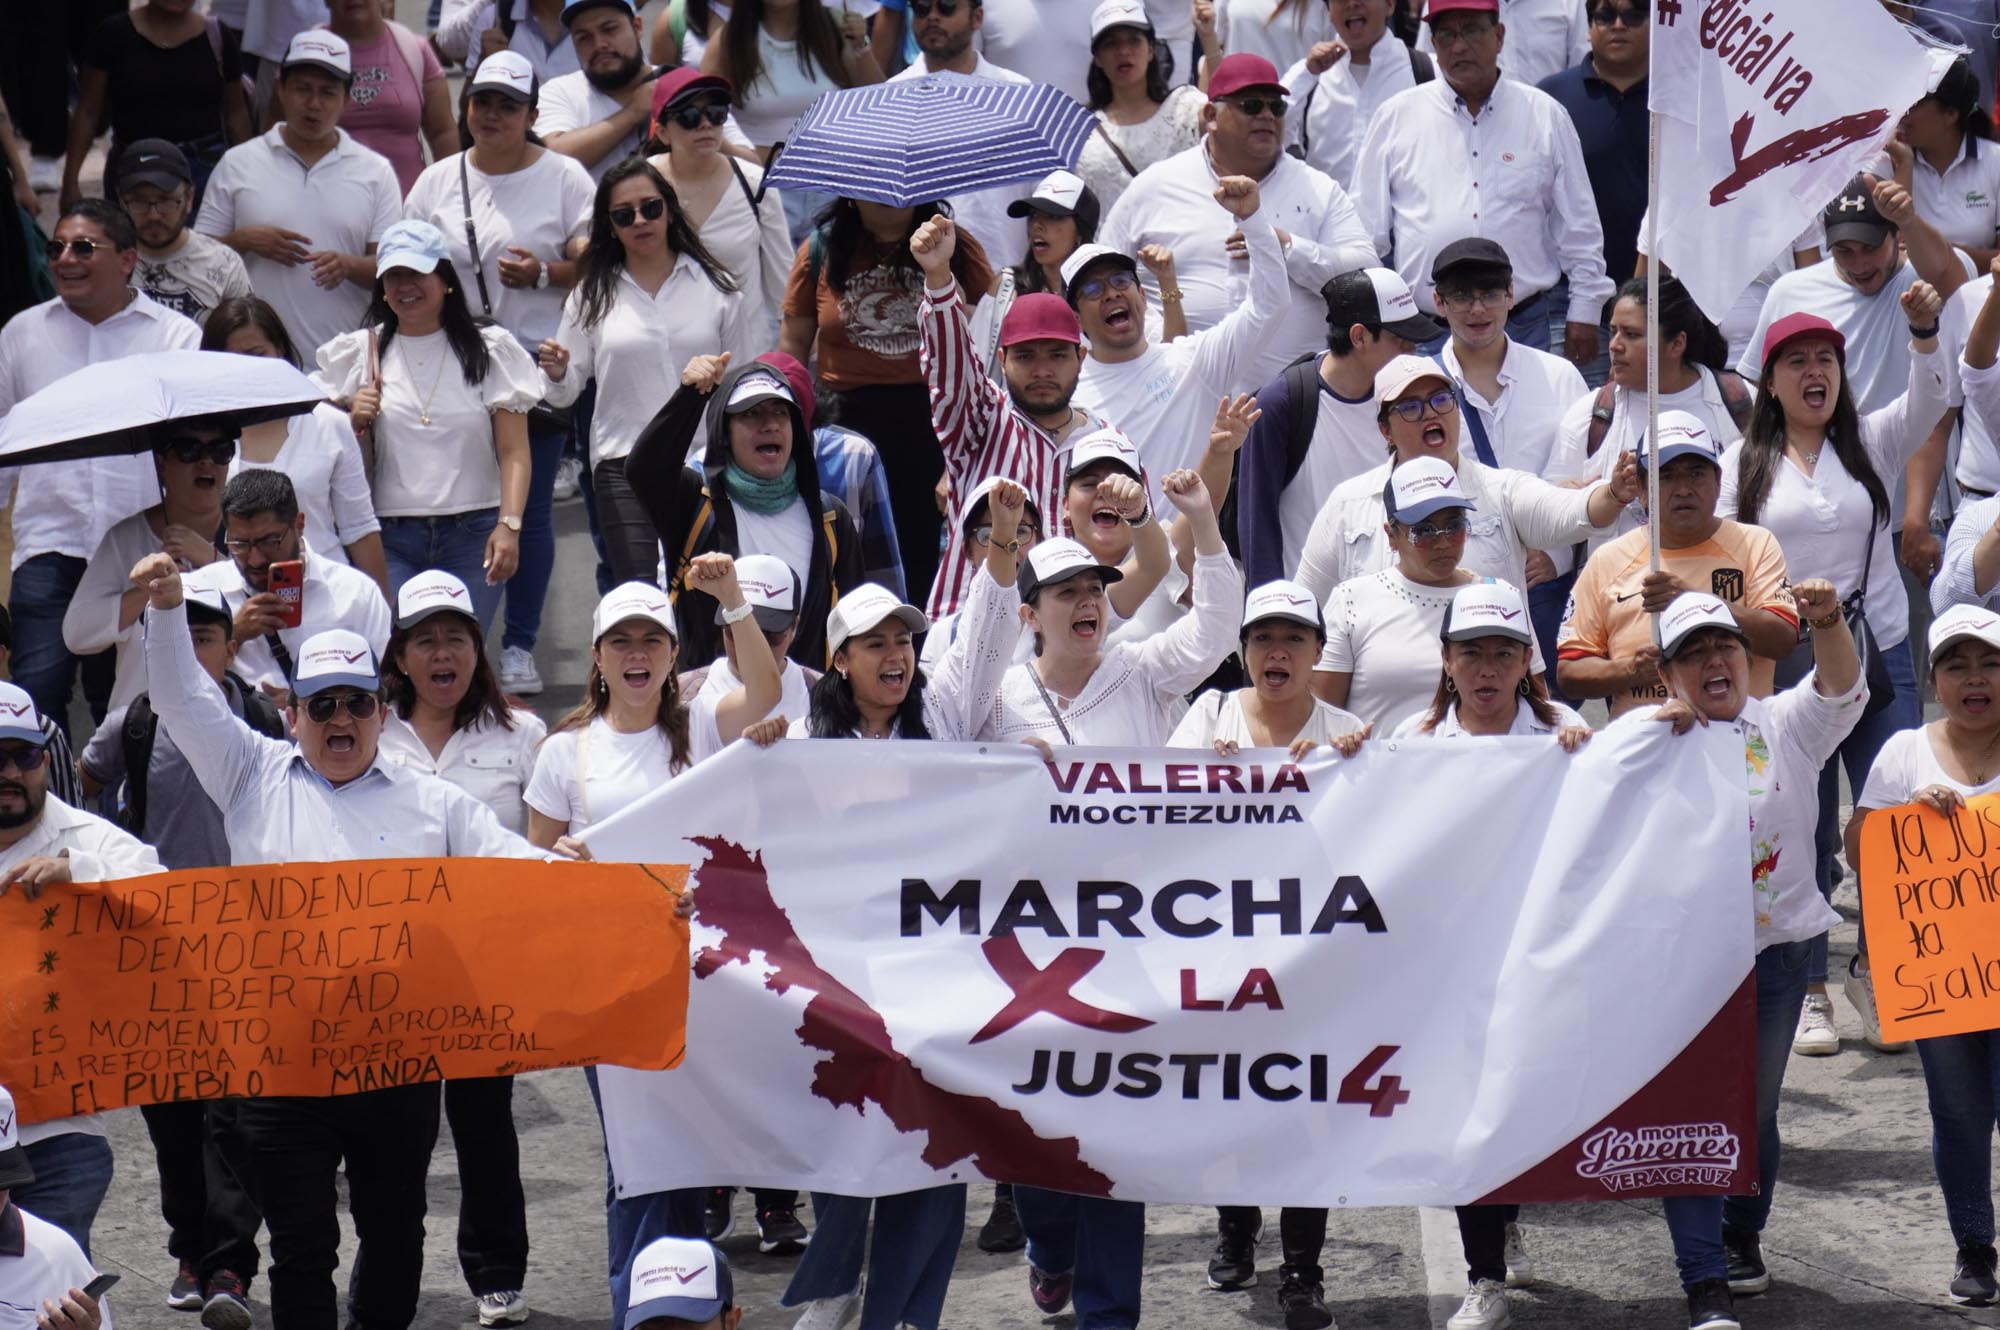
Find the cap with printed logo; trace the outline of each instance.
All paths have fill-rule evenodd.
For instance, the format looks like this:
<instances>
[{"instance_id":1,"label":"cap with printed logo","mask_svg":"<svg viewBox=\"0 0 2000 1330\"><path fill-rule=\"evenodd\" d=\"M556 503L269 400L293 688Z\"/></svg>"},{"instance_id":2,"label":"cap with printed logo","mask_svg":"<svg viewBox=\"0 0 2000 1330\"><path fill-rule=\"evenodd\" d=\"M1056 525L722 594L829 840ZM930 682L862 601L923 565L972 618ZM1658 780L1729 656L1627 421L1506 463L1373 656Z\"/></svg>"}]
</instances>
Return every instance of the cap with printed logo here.
<instances>
[{"instance_id":1,"label":"cap with printed logo","mask_svg":"<svg viewBox=\"0 0 2000 1330\"><path fill-rule=\"evenodd\" d=\"M1802 340L1822 340L1831 343L1844 360L1846 337L1837 327L1823 317L1802 311L1784 316L1772 323L1766 331L1760 365L1767 369L1775 357L1789 344Z\"/></svg>"},{"instance_id":2,"label":"cap with printed logo","mask_svg":"<svg viewBox=\"0 0 2000 1330\"><path fill-rule=\"evenodd\" d=\"M801 592L800 578L782 559L769 555L755 554L739 557L735 562L736 580L747 602L753 609L759 628L768 633L780 633L797 623ZM725 624L725 611L719 605L713 618L716 624Z\"/></svg>"},{"instance_id":3,"label":"cap with printed logo","mask_svg":"<svg viewBox=\"0 0 2000 1330\"><path fill-rule=\"evenodd\" d=\"M1103 0L1090 13L1090 37L1093 45L1107 32L1116 27L1132 27L1153 35L1154 28L1142 0Z\"/></svg>"},{"instance_id":4,"label":"cap with printed logo","mask_svg":"<svg viewBox=\"0 0 2000 1330\"><path fill-rule=\"evenodd\" d=\"M1109 461L1135 480L1144 483L1143 467L1137 446L1124 434L1114 427L1104 426L1085 435L1074 443L1065 466L1065 480L1097 463Z\"/></svg>"},{"instance_id":5,"label":"cap with printed logo","mask_svg":"<svg viewBox=\"0 0 2000 1330\"><path fill-rule=\"evenodd\" d=\"M1375 396L1378 403L1388 403L1396 400L1415 384L1427 379L1436 380L1441 386L1455 390L1456 384L1447 370L1438 361L1404 353L1393 358L1378 371L1375 380Z\"/></svg>"},{"instance_id":6,"label":"cap with printed logo","mask_svg":"<svg viewBox=\"0 0 2000 1330\"><path fill-rule=\"evenodd\" d=\"M1879 245L1897 227L1876 208L1872 190L1861 175L1857 175L1846 185L1838 196L1824 208L1822 216L1828 247L1843 241L1856 241L1872 247Z\"/></svg>"},{"instance_id":7,"label":"cap with printed logo","mask_svg":"<svg viewBox=\"0 0 2000 1330\"><path fill-rule=\"evenodd\" d=\"M678 641L679 635L672 601L658 587L646 582L632 581L613 588L601 598L593 614L592 627L592 641L596 642L615 626L628 620L637 619L648 621L664 628Z\"/></svg>"},{"instance_id":8,"label":"cap with printed logo","mask_svg":"<svg viewBox=\"0 0 2000 1330\"><path fill-rule=\"evenodd\" d=\"M1384 330L1415 343L1425 342L1445 333L1445 327L1421 311L1407 283L1393 270L1373 266L1337 274L1323 285L1320 292L1326 304L1328 326L1344 333L1357 323L1372 330Z\"/></svg>"},{"instance_id":9,"label":"cap with printed logo","mask_svg":"<svg viewBox=\"0 0 2000 1330\"><path fill-rule=\"evenodd\" d=\"M1662 468L1682 456L1698 456L1721 468L1722 447L1699 418L1686 411L1669 410L1660 412L1658 420L1658 463ZM1642 468L1650 463L1652 455L1642 433L1629 444Z\"/></svg>"},{"instance_id":10,"label":"cap with printed logo","mask_svg":"<svg viewBox=\"0 0 2000 1330\"><path fill-rule=\"evenodd\" d=\"M1082 573L1098 573L1106 586L1123 579L1119 568L1100 563L1083 545L1071 538L1057 537L1039 542L1019 568L1017 579L1021 601L1030 604L1042 588L1068 580Z\"/></svg>"},{"instance_id":11,"label":"cap with printed logo","mask_svg":"<svg viewBox=\"0 0 2000 1330\"><path fill-rule=\"evenodd\" d=\"M678 104L705 94L720 94L727 103L735 101L733 86L728 79L719 75L702 73L698 66L683 65L664 73L654 82L652 98L652 115L655 120Z\"/></svg>"},{"instance_id":12,"label":"cap with printed logo","mask_svg":"<svg viewBox=\"0 0 2000 1330\"><path fill-rule=\"evenodd\" d=\"M1005 348L1029 341L1054 340L1081 346L1082 334L1076 313L1064 298L1047 292L1036 292L1019 296L1011 305L1002 320L998 345Z\"/></svg>"},{"instance_id":13,"label":"cap with printed logo","mask_svg":"<svg viewBox=\"0 0 2000 1330\"><path fill-rule=\"evenodd\" d=\"M48 742L39 712L32 698L25 690L10 682L0 681L0 739L10 739L38 745Z\"/></svg>"},{"instance_id":14,"label":"cap with printed logo","mask_svg":"<svg viewBox=\"0 0 2000 1330\"><path fill-rule=\"evenodd\" d=\"M192 171L184 153L177 145L162 139L148 138L132 142L119 154L111 175L121 193L137 185L149 185L167 192L192 181Z\"/></svg>"},{"instance_id":15,"label":"cap with printed logo","mask_svg":"<svg viewBox=\"0 0 2000 1330\"><path fill-rule=\"evenodd\" d=\"M1290 621L1313 629L1324 637L1324 619L1319 603L1305 587L1291 580L1277 580L1258 587L1249 593L1243 615L1241 632L1245 636L1256 623L1273 619Z\"/></svg>"},{"instance_id":16,"label":"cap with printed logo","mask_svg":"<svg viewBox=\"0 0 2000 1330\"><path fill-rule=\"evenodd\" d=\"M440 262L448 258L448 248L443 234L431 223L420 220L406 219L394 223L384 230L378 242L376 258L376 273L378 277L394 269L401 268L420 273L433 273Z\"/></svg>"},{"instance_id":17,"label":"cap with printed logo","mask_svg":"<svg viewBox=\"0 0 2000 1330\"><path fill-rule=\"evenodd\" d=\"M1504 247L1492 240L1477 236L1463 238L1448 244L1434 259L1431 275L1433 284L1474 285L1492 284L1503 286L1511 282L1513 273L1511 261Z\"/></svg>"},{"instance_id":18,"label":"cap with printed logo","mask_svg":"<svg viewBox=\"0 0 2000 1330\"><path fill-rule=\"evenodd\" d=\"M440 612L452 612L477 619L469 590L462 580L445 571L433 569L419 573L402 584L397 593L396 610L396 625L407 629Z\"/></svg>"},{"instance_id":19,"label":"cap with printed logo","mask_svg":"<svg viewBox=\"0 0 2000 1330\"><path fill-rule=\"evenodd\" d=\"M1530 646L1534 645L1534 637L1525 601L1518 589L1506 581L1494 580L1470 584L1457 590L1443 620L1440 637L1447 642L1462 642L1497 636L1511 639Z\"/></svg>"},{"instance_id":20,"label":"cap with printed logo","mask_svg":"<svg viewBox=\"0 0 2000 1330\"><path fill-rule=\"evenodd\" d=\"M852 637L871 632L889 618L896 618L914 633L926 632L930 622L919 609L904 602L887 588L875 583L866 583L841 597L828 617L828 653L836 651Z\"/></svg>"},{"instance_id":21,"label":"cap with printed logo","mask_svg":"<svg viewBox=\"0 0 2000 1330\"><path fill-rule=\"evenodd\" d=\"M1133 257L1121 251L1100 244L1084 244L1078 246L1061 264L1060 271L1069 303L1074 306L1077 299L1076 287L1087 269L1097 264L1108 264L1132 273L1137 273L1137 262Z\"/></svg>"},{"instance_id":22,"label":"cap with printed logo","mask_svg":"<svg viewBox=\"0 0 2000 1330\"><path fill-rule=\"evenodd\" d=\"M1933 620L1928 633L1929 663L1934 666L1945 653L1960 642L1975 641L2000 649L2000 615L1980 605L1962 603L1952 606Z\"/></svg>"},{"instance_id":23,"label":"cap with printed logo","mask_svg":"<svg viewBox=\"0 0 2000 1330\"><path fill-rule=\"evenodd\" d=\"M348 687L371 693L379 690L380 682L375 655L366 639L347 629L328 629L308 638L297 655L292 690L295 696L302 699L334 687Z\"/></svg>"},{"instance_id":24,"label":"cap with printed logo","mask_svg":"<svg viewBox=\"0 0 2000 1330\"><path fill-rule=\"evenodd\" d=\"M523 104L535 101L536 85L534 69L526 57L512 50L503 50L480 60L469 83L468 93L473 94L483 91L497 92Z\"/></svg>"},{"instance_id":25,"label":"cap with printed logo","mask_svg":"<svg viewBox=\"0 0 2000 1330\"><path fill-rule=\"evenodd\" d=\"M961 507L960 526L963 533L969 538L972 530L990 510L989 497L998 486L1010 478L1000 475L992 475L983 480L970 491ZM1023 517L1039 530L1043 524L1039 504L1030 496L1023 505Z\"/></svg>"},{"instance_id":26,"label":"cap with printed logo","mask_svg":"<svg viewBox=\"0 0 2000 1330\"><path fill-rule=\"evenodd\" d=\"M594 7L609 7L619 10L628 15L637 17L637 10L630 0L571 0L563 6L560 17L565 28L571 26L579 14Z\"/></svg>"},{"instance_id":27,"label":"cap with printed logo","mask_svg":"<svg viewBox=\"0 0 2000 1330\"><path fill-rule=\"evenodd\" d=\"M735 380L724 408L726 414L739 414L768 401L779 400L796 407L797 401L780 369L752 362L756 367L741 375Z\"/></svg>"},{"instance_id":28,"label":"cap with printed logo","mask_svg":"<svg viewBox=\"0 0 2000 1330\"><path fill-rule=\"evenodd\" d=\"M1727 604L1712 594L1684 592L1673 600L1661 615L1658 628L1662 655L1668 659L1673 658L1681 646L1693 635L1705 629L1721 629L1736 636L1747 644L1748 639Z\"/></svg>"},{"instance_id":29,"label":"cap with printed logo","mask_svg":"<svg viewBox=\"0 0 2000 1330\"><path fill-rule=\"evenodd\" d=\"M234 620L223 591L215 579L223 574L209 574L210 569L228 569L227 577L238 577L232 562L220 560L182 576L181 586L190 626L201 624L222 627L233 636Z\"/></svg>"},{"instance_id":30,"label":"cap with printed logo","mask_svg":"<svg viewBox=\"0 0 2000 1330\"><path fill-rule=\"evenodd\" d=\"M1477 12L1498 15L1500 11L1499 0L1429 0L1424 17L1427 22L1434 22L1444 14L1458 12Z\"/></svg>"},{"instance_id":31,"label":"cap with printed logo","mask_svg":"<svg viewBox=\"0 0 2000 1330\"><path fill-rule=\"evenodd\" d=\"M1273 63L1255 53L1239 52L1224 57L1216 66L1211 76L1208 95L1211 101L1247 92L1256 91L1284 96L1288 91Z\"/></svg>"},{"instance_id":32,"label":"cap with printed logo","mask_svg":"<svg viewBox=\"0 0 2000 1330\"><path fill-rule=\"evenodd\" d=\"M301 67L313 67L334 75L345 82L352 79L351 50L345 39L328 30L314 28L302 31L293 37L280 64L281 71Z\"/></svg>"},{"instance_id":33,"label":"cap with printed logo","mask_svg":"<svg viewBox=\"0 0 2000 1330\"><path fill-rule=\"evenodd\" d=\"M1439 457L1418 457L1403 462L1394 468L1384 490L1385 508L1392 519L1406 526L1444 509L1457 508L1473 511L1478 507L1464 491L1455 470Z\"/></svg>"},{"instance_id":34,"label":"cap with printed logo","mask_svg":"<svg viewBox=\"0 0 2000 1330\"><path fill-rule=\"evenodd\" d=\"M17 1109L10 1091L4 1086L0 1086L0 1189L13 1189L27 1186L35 1181L35 1174L20 1138Z\"/></svg>"},{"instance_id":35,"label":"cap with printed logo","mask_svg":"<svg viewBox=\"0 0 2000 1330\"><path fill-rule=\"evenodd\" d=\"M1071 217L1076 220L1080 239L1087 240L1096 234L1101 217L1101 205L1094 192L1080 177L1067 170L1057 170L1044 177L1029 198L1012 201L1006 209L1008 217L1022 218L1032 213L1052 217Z\"/></svg>"},{"instance_id":36,"label":"cap with printed logo","mask_svg":"<svg viewBox=\"0 0 2000 1330\"><path fill-rule=\"evenodd\" d=\"M648 1321L664 1318L702 1326L714 1320L733 1304L733 1282L726 1256L712 1244L702 1239L669 1237L653 1240L633 1259L628 1287L628 1306L622 1330L632 1330Z\"/></svg>"}]
</instances>

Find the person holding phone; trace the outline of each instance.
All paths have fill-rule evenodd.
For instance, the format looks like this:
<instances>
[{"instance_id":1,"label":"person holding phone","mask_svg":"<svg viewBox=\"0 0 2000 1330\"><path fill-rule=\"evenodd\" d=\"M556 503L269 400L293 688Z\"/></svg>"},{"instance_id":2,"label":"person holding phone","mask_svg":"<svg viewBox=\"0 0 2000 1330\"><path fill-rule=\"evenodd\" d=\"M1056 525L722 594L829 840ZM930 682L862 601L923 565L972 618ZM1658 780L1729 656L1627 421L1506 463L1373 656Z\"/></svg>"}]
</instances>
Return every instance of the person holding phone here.
<instances>
[{"instance_id":1,"label":"person holding phone","mask_svg":"<svg viewBox=\"0 0 2000 1330\"><path fill-rule=\"evenodd\" d=\"M34 1184L37 1175L20 1140L15 1104L9 1089L0 1084L0 1307L37 1310L36 1330L93 1330L111 1325L110 1314L100 1301L119 1276L96 1274L88 1257L67 1232L14 1204L12 1191Z\"/></svg>"}]
</instances>

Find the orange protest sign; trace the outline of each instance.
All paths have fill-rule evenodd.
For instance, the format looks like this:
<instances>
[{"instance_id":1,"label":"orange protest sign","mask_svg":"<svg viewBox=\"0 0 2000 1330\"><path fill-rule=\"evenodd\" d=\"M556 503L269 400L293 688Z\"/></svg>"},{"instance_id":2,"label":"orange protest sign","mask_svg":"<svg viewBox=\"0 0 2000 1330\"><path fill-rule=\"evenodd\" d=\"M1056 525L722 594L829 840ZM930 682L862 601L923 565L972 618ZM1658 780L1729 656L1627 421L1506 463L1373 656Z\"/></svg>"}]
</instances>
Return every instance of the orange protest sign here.
<instances>
[{"instance_id":1,"label":"orange protest sign","mask_svg":"<svg viewBox=\"0 0 2000 1330\"><path fill-rule=\"evenodd\" d=\"M427 1080L479 1077L606 1061L652 1070L676 1066L684 1054L689 965L687 924L674 910L687 878L686 866L538 862L508 859L411 859L190 870L107 883L52 887L31 902L17 889L0 898L0 1074L27 1122L148 1103L233 1096L329 1096Z\"/></svg>"},{"instance_id":2,"label":"orange protest sign","mask_svg":"<svg viewBox=\"0 0 2000 1330\"><path fill-rule=\"evenodd\" d=\"M2000 795L1974 798L1951 818L1915 804L1872 812L1862 827L1860 877L1863 912L1876 1000L1884 1036L1899 1040L2000 1028L2000 815Z\"/></svg>"}]
</instances>

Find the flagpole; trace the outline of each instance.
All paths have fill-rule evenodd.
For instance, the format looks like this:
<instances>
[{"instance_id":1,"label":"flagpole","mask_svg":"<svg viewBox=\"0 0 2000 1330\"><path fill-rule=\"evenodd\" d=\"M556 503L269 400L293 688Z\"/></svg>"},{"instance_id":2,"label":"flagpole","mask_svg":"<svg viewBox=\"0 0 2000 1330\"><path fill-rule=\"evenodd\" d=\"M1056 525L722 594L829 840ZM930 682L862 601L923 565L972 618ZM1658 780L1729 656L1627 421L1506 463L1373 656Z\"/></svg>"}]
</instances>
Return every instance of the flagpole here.
<instances>
[{"instance_id":1,"label":"flagpole","mask_svg":"<svg viewBox=\"0 0 2000 1330\"><path fill-rule=\"evenodd\" d=\"M1659 311L1661 262L1658 247L1658 222L1660 206L1660 114L1649 111L1648 142L1648 202L1645 252L1647 256L1646 346L1647 420L1645 433L1650 571L1660 570L1660 524L1657 431L1659 408L1659 371L1660 337Z\"/></svg>"}]
</instances>

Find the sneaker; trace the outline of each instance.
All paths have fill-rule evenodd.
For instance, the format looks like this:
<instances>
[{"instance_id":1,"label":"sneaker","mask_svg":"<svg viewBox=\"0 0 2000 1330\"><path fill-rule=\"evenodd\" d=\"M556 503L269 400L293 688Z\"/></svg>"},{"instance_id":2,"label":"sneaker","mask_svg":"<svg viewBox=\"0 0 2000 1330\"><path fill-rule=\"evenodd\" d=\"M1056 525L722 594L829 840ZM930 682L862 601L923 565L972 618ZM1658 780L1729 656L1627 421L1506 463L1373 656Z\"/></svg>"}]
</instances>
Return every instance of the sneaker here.
<instances>
[{"instance_id":1,"label":"sneaker","mask_svg":"<svg viewBox=\"0 0 2000 1330\"><path fill-rule=\"evenodd\" d=\"M977 1246L982 1251L990 1253L1009 1253L1021 1250L1026 1246L1026 1238L1018 1217L1011 1185L1002 1183L996 1186L992 1212L977 1234Z\"/></svg>"},{"instance_id":2,"label":"sneaker","mask_svg":"<svg viewBox=\"0 0 2000 1330\"><path fill-rule=\"evenodd\" d=\"M856 1292L844 1295L811 1300L805 1304L803 1313L794 1324L793 1330L839 1330L848 1323L859 1309L860 1299Z\"/></svg>"},{"instance_id":3,"label":"sneaker","mask_svg":"<svg viewBox=\"0 0 2000 1330\"><path fill-rule=\"evenodd\" d=\"M200 1311L204 1302L200 1282L192 1266L184 1260L179 1265L177 1274L171 1284L166 1297L167 1305L172 1309L186 1311Z\"/></svg>"},{"instance_id":4,"label":"sneaker","mask_svg":"<svg viewBox=\"0 0 2000 1330\"><path fill-rule=\"evenodd\" d=\"M1524 1289L1534 1286L1536 1274L1532 1259L1527 1251L1520 1226L1516 1223L1508 1223L1505 1228L1505 1287L1513 1289Z\"/></svg>"},{"instance_id":5,"label":"sneaker","mask_svg":"<svg viewBox=\"0 0 2000 1330\"><path fill-rule=\"evenodd\" d=\"M1507 1302L1504 1284L1500 1282L1483 1278L1470 1289L1459 1309L1446 1322L1447 1330L1494 1330L1511 1325L1511 1313Z\"/></svg>"},{"instance_id":6,"label":"sneaker","mask_svg":"<svg viewBox=\"0 0 2000 1330\"><path fill-rule=\"evenodd\" d=\"M251 1330L252 1318L248 1303L246 1282L232 1270L217 1271L207 1282L206 1299L201 1310L201 1323L205 1330Z\"/></svg>"},{"instance_id":7,"label":"sneaker","mask_svg":"<svg viewBox=\"0 0 2000 1330\"><path fill-rule=\"evenodd\" d=\"M1761 1251L1761 1240L1758 1234L1725 1225L1722 1234L1725 1251L1728 1289L1731 1294L1752 1295L1764 1293L1769 1289L1771 1281Z\"/></svg>"},{"instance_id":8,"label":"sneaker","mask_svg":"<svg viewBox=\"0 0 2000 1330\"><path fill-rule=\"evenodd\" d=\"M504 692L523 697L538 695L544 690L544 682L538 671L532 652L527 648L502 646L499 671L501 685Z\"/></svg>"},{"instance_id":9,"label":"sneaker","mask_svg":"<svg viewBox=\"0 0 2000 1330\"><path fill-rule=\"evenodd\" d=\"M759 1210L756 1215L760 1252L767 1254L797 1254L810 1240L809 1232L797 1217L795 1207L785 1206Z\"/></svg>"},{"instance_id":10,"label":"sneaker","mask_svg":"<svg viewBox=\"0 0 2000 1330\"><path fill-rule=\"evenodd\" d=\"M518 1289L481 1295L476 1299L479 1324L484 1327L508 1326L521 1324L529 1318L529 1307L523 1294Z\"/></svg>"},{"instance_id":11,"label":"sneaker","mask_svg":"<svg viewBox=\"0 0 2000 1330\"><path fill-rule=\"evenodd\" d=\"M566 456L560 460L552 487L552 501L556 503L566 503L581 497L580 477L582 466L580 459Z\"/></svg>"},{"instance_id":12,"label":"sneaker","mask_svg":"<svg viewBox=\"0 0 2000 1330\"><path fill-rule=\"evenodd\" d=\"M1808 993L1805 997L1791 1050L1798 1055L1818 1057L1837 1054L1840 1050L1840 1041L1833 1023L1833 1010L1830 997L1825 994Z\"/></svg>"},{"instance_id":13,"label":"sneaker","mask_svg":"<svg viewBox=\"0 0 2000 1330\"><path fill-rule=\"evenodd\" d=\"M1741 1330L1741 1325L1733 1310L1733 1302L1728 1282L1721 1279L1710 1279L1687 1289L1690 1330Z\"/></svg>"},{"instance_id":14,"label":"sneaker","mask_svg":"<svg viewBox=\"0 0 2000 1330\"><path fill-rule=\"evenodd\" d=\"M30 182L37 191L56 193L60 189L65 166L64 158L35 155L30 158Z\"/></svg>"},{"instance_id":15,"label":"sneaker","mask_svg":"<svg viewBox=\"0 0 2000 1330\"><path fill-rule=\"evenodd\" d=\"M1207 1280L1209 1288L1219 1291L1235 1291L1252 1287L1257 1283L1256 1248L1261 1229L1261 1216L1258 1225L1247 1232L1239 1232L1224 1228L1220 1231L1208 1268Z\"/></svg>"},{"instance_id":16,"label":"sneaker","mask_svg":"<svg viewBox=\"0 0 2000 1330\"><path fill-rule=\"evenodd\" d=\"M1283 1270L1277 1296L1278 1306L1284 1317L1286 1330L1328 1330L1335 1325L1335 1318L1325 1305L1322 1286L1316 1282L1309 1282L1290 1270Z\"/></svg>"},{"instance_id":17,"label":"sneaker","mask_svg":"<svg viewBox=\"0 0 2000 1330\"><path fill-rule=\"evenodd\" d=\"M704 1232L710 1243L719 1243L733 1232L735 1224L732 1204L734 1188L718 1187L709 1189L704 1208Z\"/></svg>"},{"instance_id":18,"label":"sneaker","mask_svg":"<svg viewBox=\"0 0 2000 1330\"><path fill-rule=\"evenodd\" d=\"M1045 1315L1053 1315L1061 1312L1069 1305L1073 1283L1073 1273L1051 1274L1030 1264L1028 1268L1030 1292L1036 1308Z\"/></svg>"},{"instance_id":19,"label":"sneaker","mask_svg":"<svg viewBox=\"0 0 2000 1330\"><path fill-rule=\"evenodd\" d=\"M1996 1285L1996 1252L1994 1246L1974 1243L1960 1247L1950 1291L1953 1297L1974 1306L1988 1306L2000 1298L2000 1286Z\"/></svg>"},{"instance_id":20,"label":"sneaker","mask_svg":"<svg viewBox=\"0 0 2000 1330\"><path fill-rule=\"evenodd\" d=\"M1843 985L1844 996L1861 1017L1865 1041L1876 1050L1887 1053L1906 1053L1912 1045L1908 1042L1886 1040L1882 1033L1872 988L1872 980L1869 972L1857 972L1851 962L1849 976Z\"/></svg>"}]
</instances>

